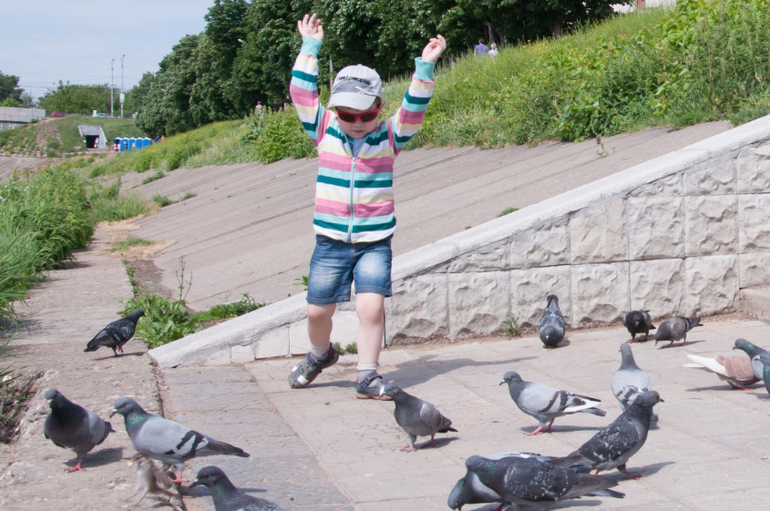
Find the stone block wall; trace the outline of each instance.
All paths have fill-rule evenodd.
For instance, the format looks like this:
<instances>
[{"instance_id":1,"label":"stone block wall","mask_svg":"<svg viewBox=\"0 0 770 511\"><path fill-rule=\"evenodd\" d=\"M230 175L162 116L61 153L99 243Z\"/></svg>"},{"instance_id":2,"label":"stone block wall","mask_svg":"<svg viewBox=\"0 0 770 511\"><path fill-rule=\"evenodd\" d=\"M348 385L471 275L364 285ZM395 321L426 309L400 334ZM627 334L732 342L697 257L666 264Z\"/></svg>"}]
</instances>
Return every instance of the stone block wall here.
<instances>
[{"instance_id":1,"label":"stone block wall","mask_svg":"<svg viewBox=\"0 0 770 511\"><path fill-rule=\"evenodd\" d=\"M513 313L522 325L538 325L548 294L557 294L566 321L573 327L619 322L625 311L648 308L654 318L676 315L702 315L735 310L741 289L770 283L770 116L750 123L696 144L397 257L393 266L393 296L386 300L387 342L412 343L434 338L456 339L499 333ZM176 365L238 363L253 359L304 353L308 348L304 295L298 295L149 352L163 368ZM353 304L335 314L334 341L344 345L355 342L357 323Z\"/></svg>"}]
</instances>

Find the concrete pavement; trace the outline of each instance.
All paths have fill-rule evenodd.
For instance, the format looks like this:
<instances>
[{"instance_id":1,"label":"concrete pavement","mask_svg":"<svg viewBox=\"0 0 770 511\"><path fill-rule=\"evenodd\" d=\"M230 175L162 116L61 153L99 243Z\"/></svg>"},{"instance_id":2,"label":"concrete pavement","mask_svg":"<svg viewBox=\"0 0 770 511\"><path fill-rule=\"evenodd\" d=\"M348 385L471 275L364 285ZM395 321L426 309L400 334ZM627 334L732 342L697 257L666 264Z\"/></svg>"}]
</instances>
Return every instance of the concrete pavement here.
<instances>
[{"instance_id":1,"label":"concrete pavement","mask_svg":"<svg viewBox=\"0 0 770 511\"><path fill-rule=\"evenodd\" d=\"M610 378L620 364L619 345L629 338L623 327L570 333L568 346L547 352L537 338L490 338L455 344L424 345L382 352L381 373L411 393L432 403L451 420L459 432L440 436L435 447L408 454L400 451L409 441L392 416L393 403L357 400L354 395L355 356L347 355L304 390L289 390L286 378L297 358L259 361L240 366L179 368L163 370L166 386L164 404L185 423L236 441L253 455L248 459L192 459L193 470L219 462L240 486L266 491L254 494L293 509L384 511L447 509L446 499L455 482L464 475L466 457L514 450L566 456L621 412L610 390ZM753 392L732 391L713 374L682 367L689 352L708 356L729 352L736 337L744 337L770 348L770 325L734 316L704 318L705 326L690 333L688 346L657 350L653 342L633 345L637 363L650 374L653 386L666 401L655 408L660 418L658 429L652 430L644 447L628 464L629 470L647 476L639 481L622 481L616 489L627 494L625 500L591 498L560 504L554 507L591 506L600 509L647 510L700 510L761 509L770 503L766 480L770 477L770 435L765 424L770 405L760 400L768 394L760 383ZM523 434L536 428L535 420L518 411L500 380L507 370L518 370L524 379L600 398L607 417L580 414L556 419L554 433L528 437ZM209 498L186 498L189 509L213 509ZM465 509L492 510L495 506L469 506Z\"/></svg>"}]
</instances>

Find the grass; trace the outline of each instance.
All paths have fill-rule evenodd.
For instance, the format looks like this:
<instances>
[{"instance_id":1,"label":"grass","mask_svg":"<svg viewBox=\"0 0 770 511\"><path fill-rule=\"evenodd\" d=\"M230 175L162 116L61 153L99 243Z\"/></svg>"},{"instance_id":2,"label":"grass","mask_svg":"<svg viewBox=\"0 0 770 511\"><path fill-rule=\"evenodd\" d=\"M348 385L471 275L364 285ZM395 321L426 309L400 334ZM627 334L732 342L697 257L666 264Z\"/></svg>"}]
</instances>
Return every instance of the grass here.
<instances>
[{"instance_id":1,"label":"grass","mask_svg":"<svg viewBox=\"0 0 770 511\"><path fill-rule=\"evenodd\" d=\"M164 177L165 175L162 170L158 170L156 173L146 178L142 181L142 185L147 184L160 179Z\"/></svg>"},{"instance_id":2,"label":"grass","mask_svg":"<svg viewBox=\"0 0 770 511\"><path fill-rule=\"evenodd\" d=\"M518 208L513 207L509 207L507 208L506 208L497 215L497 218L510 214L516 211L518 211Z\"/></svg>"},{"instance_id":3,"label":"grass","mask_svg":"<svg viewBox=\"0 0 770 511\"><path fill-rule=\"evenodd\" d=\"M520 331L520 327L517 316L513 313L505 322L503 326L503 330L505 334L511 337L515 337L519 336Z\"/></svg>"},{"instance_id":4,"label":"grass","mask_svg":"<svg viewBox=\"0 0 770 511\"><path fill-rule=\"evenodd\" d=\"M156 242L140 238L129 238L123 241L114 242L110 251L113 252L123 252L133 247L142 246L147 246L152 245Z\"/></svg>"}]
</instances>

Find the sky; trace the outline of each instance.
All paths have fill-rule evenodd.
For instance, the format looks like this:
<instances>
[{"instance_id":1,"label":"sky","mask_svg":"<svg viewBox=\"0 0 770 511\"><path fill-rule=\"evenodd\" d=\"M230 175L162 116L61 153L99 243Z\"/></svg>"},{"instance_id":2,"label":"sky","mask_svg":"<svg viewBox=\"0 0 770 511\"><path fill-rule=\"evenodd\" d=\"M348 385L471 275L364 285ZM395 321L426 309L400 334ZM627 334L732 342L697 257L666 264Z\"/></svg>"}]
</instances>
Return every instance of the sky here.
<instances>
[{"instance_id":1,"label":"sky","mask_svg":"<svg viewBox=\"0 0 770 511\"><path fill-rule=\"evenodd\" d=\"M201 33L206 25L204 17L215 0L137 0L127 1L103 0L0 0L0 72L20 77L19 86L38 98L57 85L60 80L74 84L109 84L111 80L111 59L114 59L114 85L119 88L121 84L121 56L126 55L123 59L123 86L126 91L136 85L146 71L156 72L160 61L184 35Z\"/></svg>"}]
</instances>

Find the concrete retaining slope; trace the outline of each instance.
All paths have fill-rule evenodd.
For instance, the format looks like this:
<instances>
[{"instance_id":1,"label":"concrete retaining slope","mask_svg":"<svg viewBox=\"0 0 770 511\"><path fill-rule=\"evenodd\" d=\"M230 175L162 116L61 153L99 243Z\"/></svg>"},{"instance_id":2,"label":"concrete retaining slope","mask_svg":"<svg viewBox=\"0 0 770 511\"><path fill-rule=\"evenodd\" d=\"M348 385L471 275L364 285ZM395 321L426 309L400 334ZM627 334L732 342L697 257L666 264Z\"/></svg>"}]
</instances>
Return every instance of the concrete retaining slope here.
<instances>
[{"instance_id":1,"label":"concrete retaining slope","mask_svg":"<svg viewBox=\"0 0 770 511\"><path fill-rule=\"evenodd\" d=\"M574 327L617 321L625 310L649 308L655 317L679 314L705 314L735 310L740 288L770 284L770 120L769 116L541 202L511 214L396 257L393 268L394 296L386 301L388 341L413 342L431 338L457 338L486 335L499 331L513 313L521 324L536 324L549 293L558 294L565 319ZM161 367L240 362L262 357L304 353L308 346L304 295L299 295L149 352ZM337 313L334 340L347 344L355 339L355 317L350 307Z\"/></svg>"}]
</instances>

